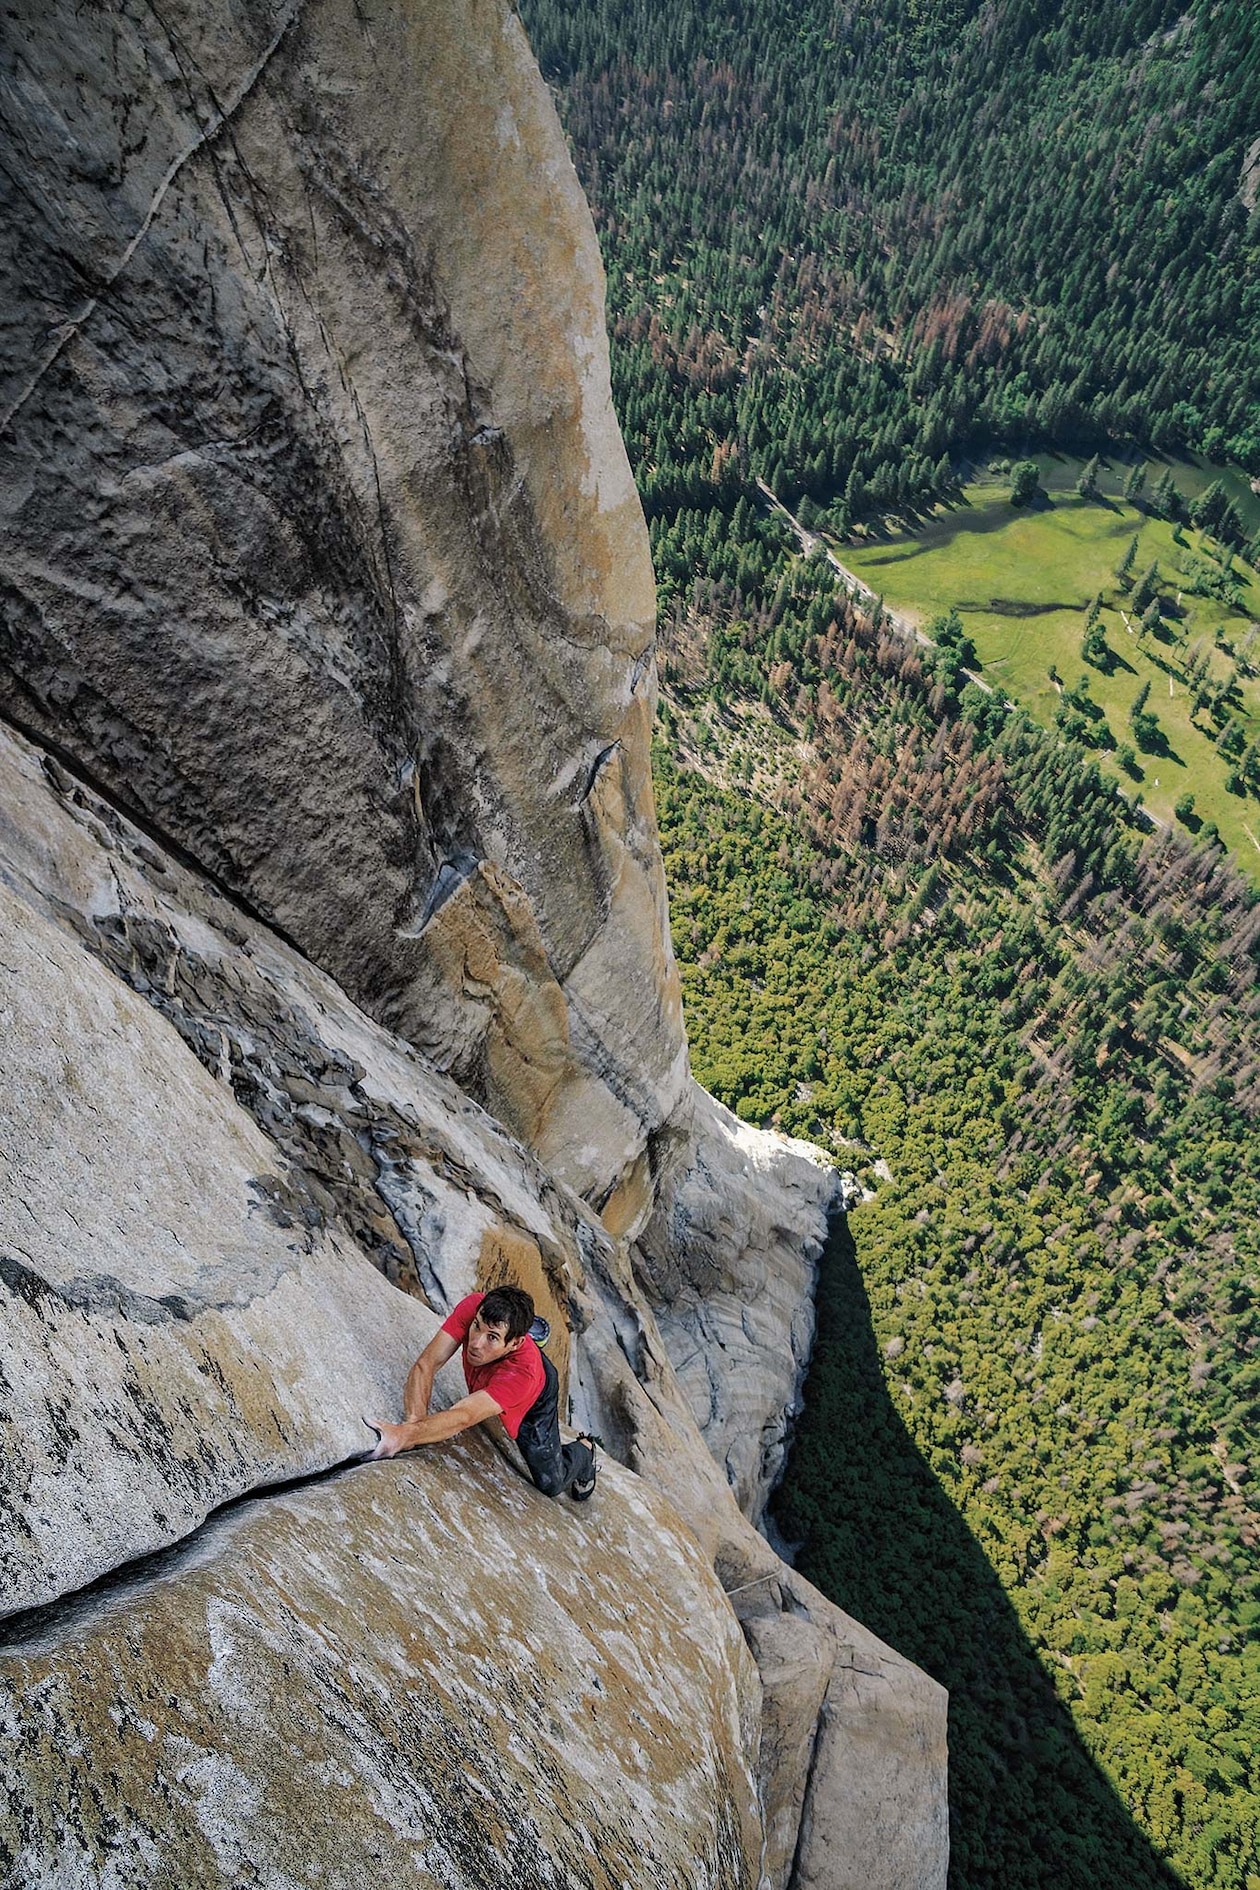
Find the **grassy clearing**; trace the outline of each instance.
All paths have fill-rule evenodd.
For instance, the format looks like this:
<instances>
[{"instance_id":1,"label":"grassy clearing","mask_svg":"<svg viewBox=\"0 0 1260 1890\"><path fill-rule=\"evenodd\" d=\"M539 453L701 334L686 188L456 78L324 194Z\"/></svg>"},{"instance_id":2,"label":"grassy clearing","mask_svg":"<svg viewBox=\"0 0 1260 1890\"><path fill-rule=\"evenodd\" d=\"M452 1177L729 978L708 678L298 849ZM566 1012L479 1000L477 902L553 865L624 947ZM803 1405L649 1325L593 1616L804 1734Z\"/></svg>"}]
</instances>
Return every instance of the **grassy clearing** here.
<instances>
[{"instance_id":1,"label":"grassy clearing","mask_svg":"<svg viewBox=\"0 0 1260 1890\"><path fill-rule=\"evenodd\" d=\"M1170 821L1182 795L1194 795L1193 829L1210 819L1249 876L1260 881L1260 796L1226 789L1231 764L1216 745L1226 718L1240 722L1248 745L1260 740L1260 579L1241 559L1234 562L1242 583L1241 608L1190 593L1195 560L1211 557L1199 532L1145 515L1119 497L1127 467L1109 468L1101 480L1102 502L1082 500L1074 489L1081 462L1046 458L1039 462L1049 501L1024 511L1010 506L1008 479L989 472L966 487L962 505L934 517L917 533L842 547L842 558L896 610L920 622L956 606L976 647L987 682L1052 727L1064 693L1087 677L1089 696L1102 708L1100 761L1161 821ZM1144 634L1116 570L1136 533L1135 582L1153 561L1158 561L1165 616L1160 632ZM1126 771L1115 756L1125 743L1137 750L1128 714L1143 684L1149 684L1148 709L1158 717L1159 740ZM1191 661L1200 653L1207 658L1209 683L1236 682L1233 700L1219 715L1193 714ZM1102 594L1102 624L1113 661L1110 675L1083 661L1080 647L1089 604ZM1176 465L1173 476L1184 494L1202 490L1212 475L1196 467ZM1256 505L1244 486L1235 496Z\"/></svg>"}]
</instances>

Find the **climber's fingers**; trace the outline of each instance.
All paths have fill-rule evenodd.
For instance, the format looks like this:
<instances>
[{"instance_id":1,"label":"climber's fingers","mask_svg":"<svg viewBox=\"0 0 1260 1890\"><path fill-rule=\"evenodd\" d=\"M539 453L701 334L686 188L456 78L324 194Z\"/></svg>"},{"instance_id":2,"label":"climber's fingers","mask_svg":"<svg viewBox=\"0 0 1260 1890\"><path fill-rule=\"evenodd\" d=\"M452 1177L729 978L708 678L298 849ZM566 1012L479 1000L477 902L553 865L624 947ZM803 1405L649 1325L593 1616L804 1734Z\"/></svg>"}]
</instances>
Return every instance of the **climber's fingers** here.
<instances>
[{"instance_id":1,"label":"climber's fingers","mask_svg":"<svg viewBox=\"0 0 1260 1890\"><path fill-rule=\"evenodd\" d=\"M375 1460L392 1457L405 1447L402 1426L364 1418L363 1423L376 1434L378 1441L376 1447L369 1454L369 1460Z\"/></svg>"}]
</instances>

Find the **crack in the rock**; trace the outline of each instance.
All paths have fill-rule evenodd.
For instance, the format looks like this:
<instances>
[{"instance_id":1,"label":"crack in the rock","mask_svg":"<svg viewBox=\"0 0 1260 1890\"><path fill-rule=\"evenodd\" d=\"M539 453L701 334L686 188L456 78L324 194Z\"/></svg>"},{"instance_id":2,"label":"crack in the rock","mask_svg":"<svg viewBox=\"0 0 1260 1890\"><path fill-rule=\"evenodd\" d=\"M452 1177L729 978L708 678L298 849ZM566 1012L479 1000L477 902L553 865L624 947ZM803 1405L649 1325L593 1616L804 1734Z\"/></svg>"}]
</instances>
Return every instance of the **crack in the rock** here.
<instances>
[{"instance_id":1,"label":"crack in the rock","mask_svg":"<svg viewBox=\"0 0 1260 1890\"><path fill-rule=\"evenodd\" d=\"M273 918L259 911L249 900L142 810L131 804L84 763L81 757L47 730L14 714L11 708L0 701L0 727L6 727L36 751L55 790L68 797L83 789L103 802L109 813L133 826L141 836L161 847L171 860L233 907L242 917L270 933L306 962L310 962L297 941ZM155 863L142 852L140 856L150 867ZM67 779L59 780L54 770L60 770Z\"/></svg>"},{"instance_id":2,"label":"crack in the rock","mask_svg":"<svg viewBox=\"0 0 1260 1890\"><path fill-rule=\"evenodd\" d=\"M621 747L620 739L616 739L600 750L588 768L585 780L574 806L582 806L589 801L601 774Z\"/></svg>"},{"instance_id":3,"label":"crack in the rock","mask_svg":"<svg viewBox=\"0 0 1260 1890\"><path fill-rule=\"evenodd\" d=\"M827 1703L825 1689L816 1719L804 1776L804 1782L800 1802L801 1806L791 1866L787 1876L788 1884L798 1883L802 1857L809 1839L812 1820L813 1796L819 1758L826 1725Z\"/></svg>"},{"instance_id":4,"label":"crack in the rock","mask_svg":"<svg viewBox=\"0 0 1260 1890\"><path fill-rule=\"evenodd\" d=\"M54 346L0 418L0 436L6 431L72 340L76 339L105 296L123 274L147 234L168 191L187 163L221 131L245 102L302 10L302 0L298 0L260 58L244 79L233 97L187 147L172 160L156 189L142 221L97 293L87 300L79 314L56 327Z\"/></svg>"},{"instance_id":5,"label":"crack in the rock","mask_svg":"<svg viewBox=\"0 0 1260 1890\"><path fill-rule=\"evenodd\" d=\"M371 1444L363 1450L317 1470L251 1487L211 1509L196 1528L176 1541L144 1553L114 1567L87 1584L34 1607L17 1610L0 1619L0 1659L7 1655L40 1651L54 1645L118 1598L140 1590L191 1561L226 1518L262 1501L318 1485L368 1463Z\"/></svg>"}]
</instances>

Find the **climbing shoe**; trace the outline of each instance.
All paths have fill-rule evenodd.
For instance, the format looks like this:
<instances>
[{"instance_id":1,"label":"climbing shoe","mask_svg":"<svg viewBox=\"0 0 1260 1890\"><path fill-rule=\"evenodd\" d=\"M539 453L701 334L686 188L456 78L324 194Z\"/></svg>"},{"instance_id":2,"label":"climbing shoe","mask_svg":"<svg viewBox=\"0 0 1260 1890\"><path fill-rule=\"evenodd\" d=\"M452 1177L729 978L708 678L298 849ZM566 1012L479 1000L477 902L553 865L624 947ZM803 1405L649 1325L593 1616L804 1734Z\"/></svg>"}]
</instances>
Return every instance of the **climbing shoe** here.
<instances>
[{"instance_id":1,"label":"climbing shoe","mask_svg":"<svg viewBox=\"0 0 1260 1890\"><path fill-rule=\"evenodd\" d=\"M602 1447L602 1439L593 1434L581 1433L575 1441L585 1444L590 1451L591 1465L589 1477L585 1480L577 1482L572 1486L569 1493L574 1502L583 1502L588 1501L596 1488L597 1472L595 1453L597 1448Z\"/></svg>"}]
</instances>

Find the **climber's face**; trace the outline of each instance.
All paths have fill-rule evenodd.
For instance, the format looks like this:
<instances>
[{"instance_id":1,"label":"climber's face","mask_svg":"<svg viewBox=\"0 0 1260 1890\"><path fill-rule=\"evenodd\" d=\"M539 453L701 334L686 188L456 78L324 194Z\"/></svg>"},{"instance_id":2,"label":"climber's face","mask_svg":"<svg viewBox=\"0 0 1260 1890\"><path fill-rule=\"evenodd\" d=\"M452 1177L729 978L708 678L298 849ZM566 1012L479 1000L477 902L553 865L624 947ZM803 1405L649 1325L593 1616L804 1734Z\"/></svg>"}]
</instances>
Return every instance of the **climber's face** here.
<instances>
[{"instance_id":1,"label":"climber's face","mask_svg":"<svg viewBox=\"0 0 1260 1890\"><path fill-rule=\"evenodd\" d=\"M521 1338L509 1339L505 1323L490 1324L484 1321L479 1311L475 1316L468 1332L466 1344L469 1363L476 1367L488 1366L513 1353L520 1346Z\"/></svg>"}]
</instances>

